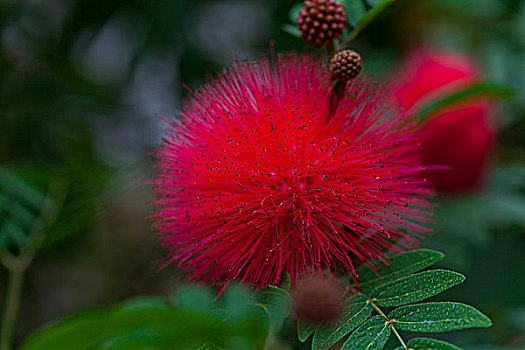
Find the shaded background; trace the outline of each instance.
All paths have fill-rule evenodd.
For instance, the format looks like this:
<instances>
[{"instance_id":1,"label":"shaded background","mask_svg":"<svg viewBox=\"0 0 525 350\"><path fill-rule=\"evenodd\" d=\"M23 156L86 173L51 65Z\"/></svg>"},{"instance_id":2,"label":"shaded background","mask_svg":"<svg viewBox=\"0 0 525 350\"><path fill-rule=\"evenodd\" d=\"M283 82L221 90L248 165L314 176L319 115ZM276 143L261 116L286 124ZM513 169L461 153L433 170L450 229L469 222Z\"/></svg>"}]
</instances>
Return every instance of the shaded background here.
<instances>
[{"instance_id":1,"label":"shaded background","mask_svg":"<svg viewBox=\"0 0 525 350\"><path fill-rule=\"evenodd\" d=\"M63 206L27 276L17 334L19 340L40 325L74 310L112 302L140 294L170 294L181 280L171 268L156 272L163 258L146 218L151 213L149 188L144 182L153 176L151 151L160 143L163 125L158 116L173 118L186 93L182 83L192 88L203 82L207 73L216 73L231 62L236 54L241 59L268 54L270 40L274 40L277 51L310 51L301 42L281 30L281 24L288 21L288 10L296 1L272 0L227 1L141 0L0 0L0 165L45 192L53 182L65 189ZM418 1L400 0L385 11L355 40L354 47L363 55L366 72L381 80L387 79L393 66L415 44L425 42L470 54L478 60L488 78L514 89L513 97L503 102L498 117L500 126L494 171L484 189L463 198L442 198L438 216L443 223L423 246L440 249L448 255L444 264L467 275L466 284L444 294L443 298L471 303L493 317L495 326L488 330L466 331L451 335L457 343L491 342L518 348L525 340L525 178L525 75L525 15L522 0L438 0ZM494 207L497 198L507 198L501 193L510 193L513 200ZM0 293L4 293L6 271L0 270Z\"/></svg>"}]
</instances>

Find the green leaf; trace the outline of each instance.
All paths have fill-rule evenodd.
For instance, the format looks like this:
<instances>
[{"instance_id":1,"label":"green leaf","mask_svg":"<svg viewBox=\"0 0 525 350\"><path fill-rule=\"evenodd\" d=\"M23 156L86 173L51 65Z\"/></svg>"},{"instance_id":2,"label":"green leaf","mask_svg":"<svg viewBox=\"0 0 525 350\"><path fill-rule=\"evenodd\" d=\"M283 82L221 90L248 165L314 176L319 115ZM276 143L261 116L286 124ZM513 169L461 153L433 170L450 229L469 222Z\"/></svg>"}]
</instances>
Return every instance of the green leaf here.
<instances>
[{"instance_id":1,"label":"green leaf","mask_svg":"<svg viewBox=\"0 0 525 350\"><path fill-rule=\"evenodd\" d=\"M174 296L175 303L183 310L208 313L212 308L213 304L214 293L208 288L197 286L185 286L178 289Z\"/></svg>"},{"instance_id":2,"label":"green leaf","mask_svg":"<svg viewBox=\"0 0 525 350\"><path fill-rule=\"evenodd\" d=\"M302 342L306 341L309 336L315 331L317 327L314 325L309 324L299 320L297 324L297 329L298 339Z\"/></svg>"},{"instance_id":3,"label":"green leaf","mask_svg":"<svg viewBox=\"0 0 525 350\"><path fill-rule=\"evenodd\" d=\"M15 248L19 252L25 250L31 243L32 236L40 229L43 223L42 219L43 211L46 205L46 196L38 190L27 184L14 175L0 167L0 250Z\"/></svg>"},{"instance_id":4,"label":"green leaf","mask_svg":"<svg viewBox=\"0 0 525 350\"><path fill-rule=\"evenodd\" d=\"M415 350L461 350L461 348L449 343L442 341L434 339L428 338L412 338L406 345Z\"/></svg>"},{"instance_id":5,"label":"green leaf","mask_svg":"<svg viewBox=\"0 0 525 350\"><path fill-rule=\"evenodd\" d=\"M297 18L299 14L300 9L304 6L302 2L298 2L291 6L291 7L288 13L289 20L294 24L298 23L297 22Z\"/></svg>"},{"instance_id":6,"label":"green leaf","mask_svg":"<svg viewBox=\"0 0 525 350\"><path fill-rule=\"evenodd\" d=\"M20 226L16 224L10 219L6 219L1 223L0 232L1 243L0 244L0 249L5 249L11 244L15 244L18 249L23 249L28 246L30 241L27 235L27 231L23 230Z\"/></svg>"},{"instance_id":7,"label":"green leaf","mask_svg":"<svg viewBox=\"0 0 525 350\"><path fill-rule=\"evenodd\" d=\"M38 213L30 210L28 207L20 202L12 201L9 205L7 211L12 220L18 224L22 228L27 232L29 232L34 224L38 217Z\"/></svg>"},{"instance_id":8,"label":"green leaf","mask_svg":"<svg viewBox=\"0 0 525 350\"><path fill-rule=\"evenodd\" d=\"M366 296L361 294L359 294L348 300L342 319L338 322L330 326L325 326L321 327L315 332L312 343L312 349L327 349L348 334L354 329L366 321L371 314L372 308Z\"/></svg>"},{"instance_id":9,"label":"green leaf","mask_svg":"<svg viewBox=\"0 0 525 350\"><path fill-rule=\"evenodd\" d=\"M358 269L357 272L359 280L359 287L365 291L370 291L380 285L417 272L437 262L443 258L445 255L439 252L426 249L408 251L395 256L387 261L390 266L382 265L375 272L364 266Z\"/></svg>"},{"instance_id":10,"label":"green leaf","mask_svg":"<svg viewBox=\"0 0 525 350\"><path fill-rule=\"evenodd\" d=\"M341 348L341 350L380 350L383 348L391 334L391 328L386 318L381 315L376 315L368 320L353 332Z\"/></svg>"},{"instance_id":11,"label":"green leaf","mask_svg":"<svg viewBox=\"0 0 525 350\"><path fill-rule=\"evenodd\" d=\"M467 328L480 327L489 327L491 323L490 319L472 306L465 304L453 302L432 302L426 303L403 306L392 311L388 318L393 321L395 327L401 330L420 332L441 332Z\"/></svg>"},{"instance_id":12,"label":"green leaf","mask_svg":"<svg viewBox=\"0 0 525 350\"><path fill-rule=\"evenodd\" d=\"M5 170L0 167L0 192L4 192L10 197L17 200L22 201L26 205L30 206L34 209L38 209L42 206L45 201L45 194L36 189L22 181L16 176Z\"/></svg>"},{"instance_id":13,"label":"green leaf","mask_svg":"<svg viewBox=\"0 0 525 350\"><path fill-rule=\"evenodd\" d=\"M366 13L366 9L362 1L360 0L346 0L343 2L343 6L345 10L347 18L348 23L353 27L356 27L358 20Z\"/></svg>"},{"instance_id":14,"label":"green leaf","mask_svg":"<svg viewBox=\"0 0 525 350\"><path fill-rule=\"evenodd\" d=\"M252 304L251 311L242 321L225 319L218 315L195 313L173 307L163 299L152 297L142 297L113 306L78 313L41 329L34 333L23 342L20 350L60 350L83 349L96 350L109 349L113 350L176 349L195 349L206 343L210 349L220 348L229 349L229 344L236 342L246 344L245 348L261 348L268 333L266 312L263 306Z\"/></svg>"},{"instance_id":15,"label":"green leaf","mask_svg":"<svg viewBox=\"0 0 525 350\"><path fill-rule=\"evenodd\" d=\"M246 319L250 312L252 304L250 292L246 289L240 286L231 286L225 293L223 297L226 311L226 316L231 320L237 321Z\"/></svg>"},{"instance_id":16,"label":"green leaf","mask_svg":"<svg viewBox=\"0 0 525 350\"><path fill-rule=\"evenodd\" d=\"M391 307L400 306L423 300L428 298L454 286L461 283L465 280L464 276L458 273L452 271L435 269L408 276L377 287L373 290L370 296L378 306Z\"/></svg>"},{"instance_id":17,"label":"green leaf","mask_svg":"<svg viewBox=\"0 0 525 350\"><path fill-rule=\"evenodd\" d=\"M436 111L450 105L466 99L470 99L474 97L492 97L501 99L508 98L512 95L512 91L507 87L484 81L480 82L477 82L459 89L444 97L431 102L418 111L415 117L418 120L424 120L428 117L432 116Z\"/></svg>"},{"instance_id":18,"label":"green leaf","mask_svg":"<svg viewBox=\"0 0 525 350\"><path fill-rule=\"evenodd\" d=\"M266 286L255 295L255 301L265 306L266 306L271 315L272 321L276 322L289 316L290 312L291 304L291 298L290 294L286 291L280 288L273 286Z\"/></svg>"},{"instance_id":19,"label":"green leaf","mask_svg":"<svg viewBox=\"0 0 525 350\"><path fill-rule=\"evenodd\" d=\"M360 31L365 27L380 13L389 5L395 1L396 0L383 0L379 1L375 1L375 6L367 12L362 16L361 16L357 22L356 28Z\"/></svg>"},{"instance_id":20,"label":"green leaf","mask_svg":"<svg viewBox=\"0 0 525 350\"><path fill-rule=\"evenodd\" d=\"M204 344L195 349L196 350L224 350L224 348L218 347L212 344Z\"/></svg>"},{"instance_id":21,"label":"green leaf","mask_svg":"<svg viewBox=\"0 0 525 350\"><path fill-rule=\"evenodd\" d=\"M297 26L287 23L285 23L281 25L281 29L285 32L297 38L301 38L301 33Z\"/></svg>"}]
</instances>

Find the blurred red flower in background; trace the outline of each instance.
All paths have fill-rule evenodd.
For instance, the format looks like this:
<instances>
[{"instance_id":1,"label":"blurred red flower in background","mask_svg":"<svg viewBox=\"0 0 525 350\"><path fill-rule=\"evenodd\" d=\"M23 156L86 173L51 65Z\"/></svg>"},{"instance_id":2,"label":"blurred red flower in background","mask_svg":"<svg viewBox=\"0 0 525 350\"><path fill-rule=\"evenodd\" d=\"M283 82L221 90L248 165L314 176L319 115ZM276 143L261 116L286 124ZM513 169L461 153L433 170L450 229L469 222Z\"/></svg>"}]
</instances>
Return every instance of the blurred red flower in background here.
<instances>
[{"instance_id":1,"label":"blurred red flower in background","mask_svg":"<svg viewBox=\"0 0 525 350\"><path fill-rule=\"evenodd\" d=\"M494 106L488 98L474 97L441 108L425 119L422 128L422 163L448 167L448 169L436 169L428 171L428 177L438 192L455 193L473 189L479 186L488 167L495 139L495 128L492 116ZM417 112L418 108L437 98L442 98L455 91L479 81L481 74L475 63L470 58L460 54L441 51L437 49L419 48L412 52L396 74L398 76L393 85L393 97L401 110L411 114Z\"/></svg>"},{"instance_id":2,"label":"blurred red flower in background","mask_svg":"<svg viewBox=\"0 0 525 350\"><path fill-rule=\"evenodd\" d=\"M161 236L162 243L169 251L169 262L179 265L191 278L222 286L235 279L247 282L256 287L279 283L283 273L288 273L293 284L298 276L325 269L353 275L355 263L371 265L388 253L397 252L416 243L415 237L429 231L422 223L428 222L431 190L421 175L423 169L417 153L418 138L414 126L409 124L400 112L386 119L385 94L366 81L358 78L349 83L336 109L330 109L331 74L327 64L310 56L287 55L272 64L267 59L239 64L194 92L175 121L170 122L162 145L157 154L156 204L155 225Z\"/></svg>"}]
</instances>

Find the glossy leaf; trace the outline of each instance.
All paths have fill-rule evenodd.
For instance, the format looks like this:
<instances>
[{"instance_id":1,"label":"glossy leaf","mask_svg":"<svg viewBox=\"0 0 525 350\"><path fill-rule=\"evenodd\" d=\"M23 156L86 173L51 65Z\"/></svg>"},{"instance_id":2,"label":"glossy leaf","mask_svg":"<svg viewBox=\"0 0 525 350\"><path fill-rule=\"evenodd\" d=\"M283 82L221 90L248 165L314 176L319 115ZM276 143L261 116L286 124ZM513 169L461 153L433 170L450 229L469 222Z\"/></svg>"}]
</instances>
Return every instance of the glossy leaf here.
<instances>
[{"instance_id":1,"label":"glossy leaf","mask_svg":"<svg viewBox=\"0 0 525 350\"><path fill-rule=\"evenodd\" d=\"M453 302L431 302L426 303L403 306L396 309L390 313L389 318L394 322L394 326L400 330L420 332L440 332L477 327L487 327L491 325L490 319L472 306L465 304Z\"/></svg>"},{"instance_id":2,"label":"glossy leaf","mask_svg":"<svg viewBox=\"0 0 525 350\"><path fill-rule=\"evenodd\" d=\"M357 270L359 281L359 287L365 291L370 291L382 284L392 281L419 271L437 262L443 258L444 254L436 251L425 249L421 249L419 250L413 250L402 253L391 258L387 262L389 266L382 264L380 266L375 272L364 266Z\"/></svg>"},{"instance_id":3,"label":"glossy leaf","mask_svg":"<svg viewBox=\"0 0 525 350\"><path fill-rule=\"evenodd\" d=\"M461 348L449 343L442 341L434 339L428 338L414 338L407 342L407 346L415 350L461 350Z\"/></svg>"},{"instance_id":4,"label":"glossy leaf","mask_svg":"<svg viewBox=\"0 0 525 350\"><path fill-rule=\"evenodd\" d=\"M454 286L461 283L465 280L464 276L456 272L445 270L431 270L404 277L395 281L385 284L379 286L373 290L370 296L378 306L391 307L400 306L423 300L428 298Z\"/></svg>"},{"instance_id":5,"label":"glossy leaf","mask_svg":"<svg viewBox=\"0 0 525 350\"><path fill-rule=\"evenodd\" d=\"M371 314L372 310L372 306L368 303L368 299L365 295L359 294L349 300L348 304L345 308L344 314L341 320L333 325L319 328L314 335L312 343L312 349L327 349L340 340L361 324L366 321Z\"/></svg>"},{"instance_id":6,"label":"glossy leaf","mask_svg":"<svg viewBox=\"0 0 525 350\"><path fill-rule=\"evenodd\" d=\"M341 348L341 350L381 350L389 339L391 332L391 328L386 318L381 315L376 315L368 320L353 332Z\"/></svg>"},{"instance_id":7,"label":"glossy leaf","mask_svg":"<svg viewBox=\"0 0 525 350\"><path fill-rule=\"evenodd\" d=\"M311 334L315 331L317 327L314 325L309 324L299 320L297 324L297 329L298 339L302 342L306 341Z\"/></svg>"}]
</instances>

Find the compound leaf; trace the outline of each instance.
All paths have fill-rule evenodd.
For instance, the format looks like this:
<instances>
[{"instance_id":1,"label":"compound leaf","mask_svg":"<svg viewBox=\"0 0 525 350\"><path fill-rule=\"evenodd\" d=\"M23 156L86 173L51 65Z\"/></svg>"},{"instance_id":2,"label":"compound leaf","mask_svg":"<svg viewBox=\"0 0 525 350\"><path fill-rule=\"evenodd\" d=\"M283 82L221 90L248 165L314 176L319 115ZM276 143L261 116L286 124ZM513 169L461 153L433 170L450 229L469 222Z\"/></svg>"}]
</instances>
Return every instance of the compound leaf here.
<instances>
[{"instance_id":1,"label":"compound leaf","mask_svg":"<svg viewBox=\"0 0 525 350\"><path fill-rule=\"evenodd\" d=\"M378 306L391 307L400 306L423 300L428 298L454 286L461 283L465 280L464 276L458 273L452 271L436 269L407 276L392 282L385 284L379 286L373 290L370 296Z\"/></svg>"},{"instance_id":2,"label":"compound leaf","mask_svg":"<svg viewBox=\"0 0 525 350\"><path fill-rule=\"evenodd\" d=\"M482 313L470 305L454 302L430 302L399 307L390 313L389 319L392 320L395 327L401 330L419 332L440 332L477 327L487 327L491 325L490 319Z\"/></svg>"}]
</instances>

